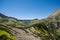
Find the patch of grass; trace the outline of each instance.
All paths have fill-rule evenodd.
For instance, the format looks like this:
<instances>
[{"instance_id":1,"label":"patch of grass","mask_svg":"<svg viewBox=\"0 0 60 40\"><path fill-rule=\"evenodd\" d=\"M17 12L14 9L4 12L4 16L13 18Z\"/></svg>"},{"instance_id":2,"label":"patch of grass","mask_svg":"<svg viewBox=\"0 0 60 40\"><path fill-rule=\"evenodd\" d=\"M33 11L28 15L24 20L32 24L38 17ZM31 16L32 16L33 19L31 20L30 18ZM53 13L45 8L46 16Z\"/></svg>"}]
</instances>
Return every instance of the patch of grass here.
<instances>
[{"instance_id":1,"label":"patch of grass","mask_svg":"<svg viewBox=\"0 0 60 40\"><path fill-rule=\"evenodd\" d=\"M16 38L7 32L6 31L0 30L0 40L18 40Z\"/></svg>"}]
</instances>

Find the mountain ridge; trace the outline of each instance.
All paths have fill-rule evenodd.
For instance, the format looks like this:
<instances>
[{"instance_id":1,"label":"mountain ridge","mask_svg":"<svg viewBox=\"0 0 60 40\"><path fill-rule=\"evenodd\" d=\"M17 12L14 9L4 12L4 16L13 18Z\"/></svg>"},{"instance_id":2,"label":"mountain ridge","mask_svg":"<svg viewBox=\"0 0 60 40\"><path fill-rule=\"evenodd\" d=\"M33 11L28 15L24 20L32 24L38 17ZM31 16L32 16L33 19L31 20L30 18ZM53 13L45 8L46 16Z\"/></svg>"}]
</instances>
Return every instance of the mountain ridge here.
<instances>
[{"instance_id":1,"label":"mountain ridge","mask_svg":"<svg viewBox=\"0 0 60 40\"><path fill-rule=\"evenodd\" d=\"M49 16L47 17L53 17L59 15L60 15L60 9L59 9L54 12Z\"/></svg>"}]
</instances>

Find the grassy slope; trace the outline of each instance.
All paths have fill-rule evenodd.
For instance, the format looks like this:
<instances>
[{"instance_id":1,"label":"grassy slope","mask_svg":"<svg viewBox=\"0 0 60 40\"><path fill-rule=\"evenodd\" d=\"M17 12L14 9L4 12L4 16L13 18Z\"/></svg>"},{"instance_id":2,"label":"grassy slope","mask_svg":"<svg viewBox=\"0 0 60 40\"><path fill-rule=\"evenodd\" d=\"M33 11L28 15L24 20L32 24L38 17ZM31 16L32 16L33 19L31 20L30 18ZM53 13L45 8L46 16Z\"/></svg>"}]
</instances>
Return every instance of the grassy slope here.
<instances>
[{"instance_id":1,"label":"grassy slope","mask_svg":"<svg viewBox=\"0 0 60 40\"><path fill-rule=\"evenodd\" d=\"M5 31L1 30L0 31L0 40L17 40L15 37Z\"/></svg>"}]
</instances>

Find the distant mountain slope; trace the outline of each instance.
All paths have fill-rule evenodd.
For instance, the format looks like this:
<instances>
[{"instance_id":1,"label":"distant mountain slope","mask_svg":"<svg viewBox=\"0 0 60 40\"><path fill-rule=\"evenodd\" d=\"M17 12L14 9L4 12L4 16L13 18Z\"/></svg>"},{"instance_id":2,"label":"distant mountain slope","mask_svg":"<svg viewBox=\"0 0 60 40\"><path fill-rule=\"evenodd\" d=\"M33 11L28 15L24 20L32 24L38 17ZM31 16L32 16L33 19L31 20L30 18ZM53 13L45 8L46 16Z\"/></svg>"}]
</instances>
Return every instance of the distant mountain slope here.
<instances>
[{"instance_id":1,"label":"distant mountain slope","mask_svg":"<svg viewBox=\"0 0 60 40\"><path fill-rule=\"evenodd\" d=\"M4 18L8 18L9 17L5 15L1 13L0 12L0 17Z\"/></svg>"},{"instance_id":2,"label":"distant mountain slope","mask_svg":"<svg viewBox=\"0 0 60 40\"><path fill-rule=\"evenodd\" d=\"M7 16L1 13L0 14L0 19L3 19L8 22L16 22L14 23L18 22L18 23L23 25L27 27L28 27L32 24L37 23L39 23L40 20L35 20L37 19L31 20L20 20L16 18Z\"/></svg>"}]
</instances>

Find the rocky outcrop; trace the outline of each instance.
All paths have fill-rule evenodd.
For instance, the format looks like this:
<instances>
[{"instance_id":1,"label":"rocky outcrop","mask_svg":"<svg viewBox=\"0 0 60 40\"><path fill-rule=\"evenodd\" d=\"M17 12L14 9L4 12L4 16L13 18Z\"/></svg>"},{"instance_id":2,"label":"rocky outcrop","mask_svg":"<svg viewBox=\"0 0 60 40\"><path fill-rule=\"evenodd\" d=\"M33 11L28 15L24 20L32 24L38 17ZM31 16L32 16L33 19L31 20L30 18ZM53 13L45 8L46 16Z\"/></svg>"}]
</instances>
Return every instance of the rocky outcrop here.
<instances>
[{"instance_id":1,"label":"rocky outcrop","mask_svg":"<svg viewBox=\"0 0 60 40\"><path fill-rule=\"evenodd\" d=\"M16 27L11 27L1 24L0 25L0 29L4 30L15 36L17 39L18 40L41 40L40 37L36 37L34 36L30 33L29 33L22 29L14 28Z\"/></svg>"}]
</instances>

